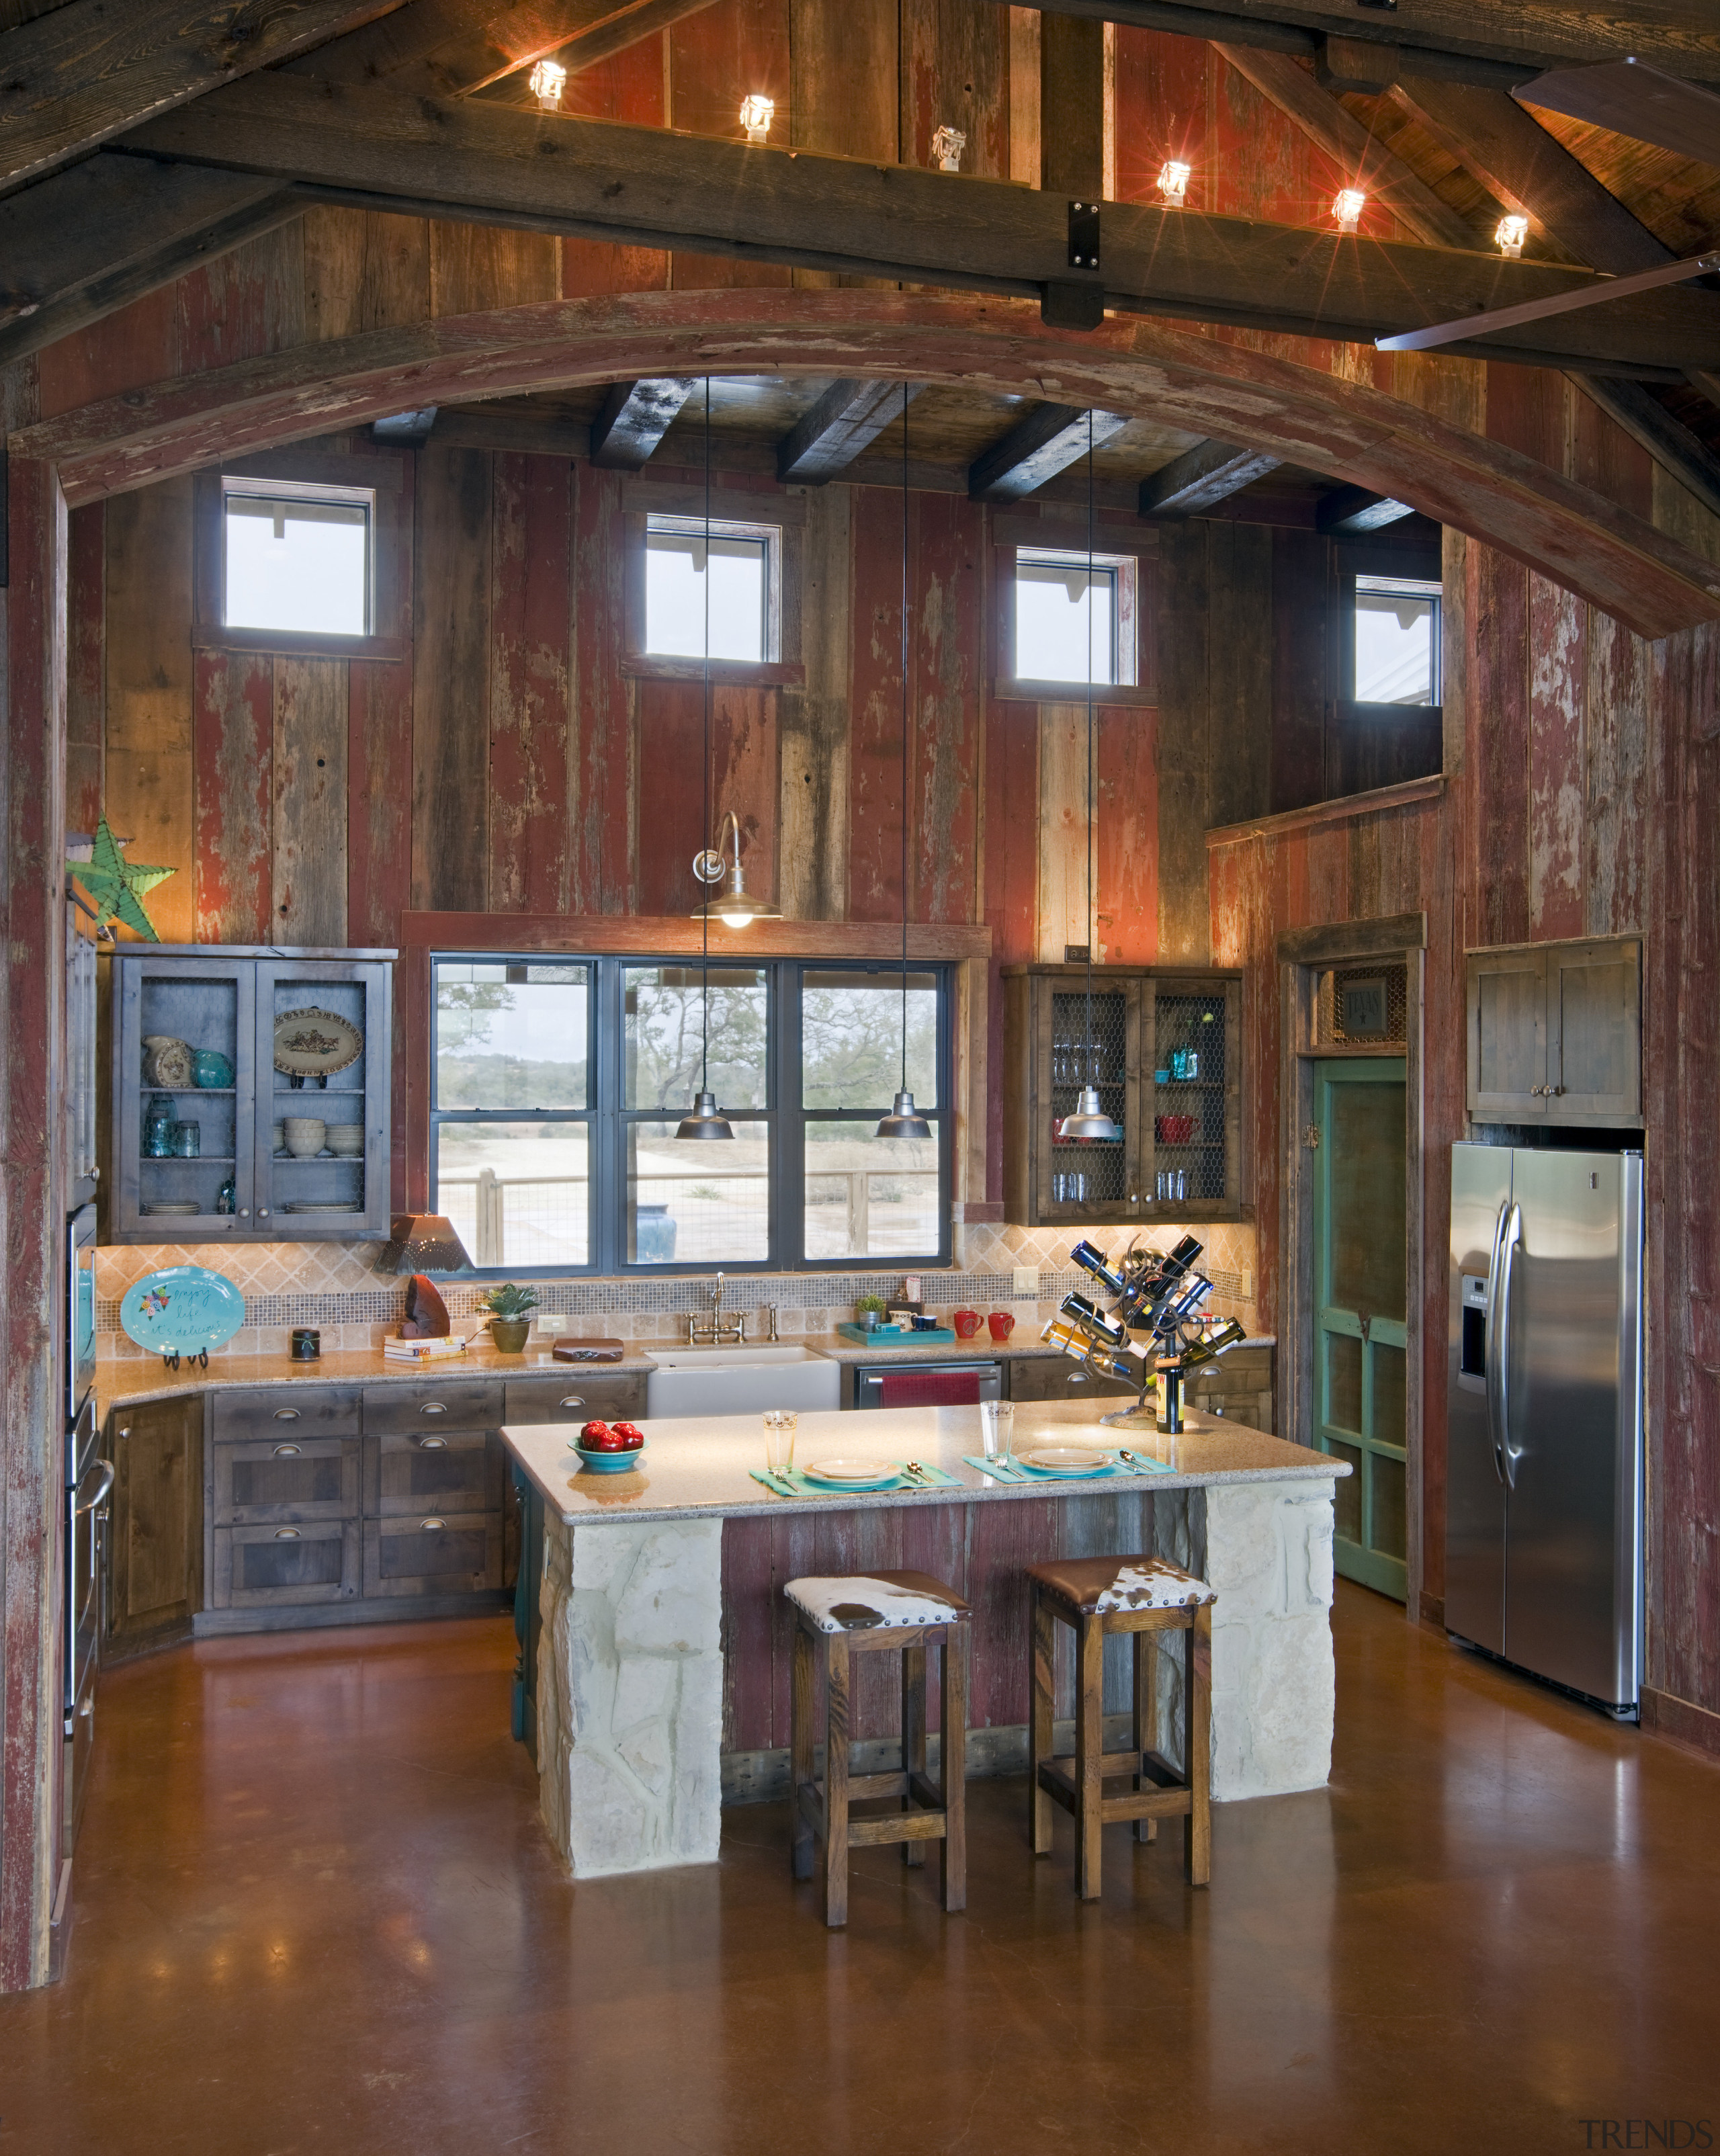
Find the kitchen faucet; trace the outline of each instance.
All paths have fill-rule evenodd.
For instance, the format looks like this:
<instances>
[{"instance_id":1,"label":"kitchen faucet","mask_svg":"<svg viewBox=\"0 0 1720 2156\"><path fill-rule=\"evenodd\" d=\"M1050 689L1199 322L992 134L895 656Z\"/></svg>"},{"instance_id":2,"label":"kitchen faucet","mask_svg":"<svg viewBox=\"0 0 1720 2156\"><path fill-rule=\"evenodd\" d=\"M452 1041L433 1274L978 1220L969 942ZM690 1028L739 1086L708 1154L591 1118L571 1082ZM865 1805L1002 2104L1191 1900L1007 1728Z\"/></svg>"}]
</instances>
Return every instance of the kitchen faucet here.
<instances>
[{"instance_id":1,"label":"kitchen faucet","mask_svg":"<svg viewBox=\"0 0 1720 2156\"><path fill-rule=\"evenodd\" d=\"M745 1344L746 1336L746 1314L737 1312L732 1321L726 1322L722 1306L724 1275L718 1270L708 1295L710 1322L701 1326L696 1313L688 1313L688 1345Z\"/></svg>"}]
</instances>

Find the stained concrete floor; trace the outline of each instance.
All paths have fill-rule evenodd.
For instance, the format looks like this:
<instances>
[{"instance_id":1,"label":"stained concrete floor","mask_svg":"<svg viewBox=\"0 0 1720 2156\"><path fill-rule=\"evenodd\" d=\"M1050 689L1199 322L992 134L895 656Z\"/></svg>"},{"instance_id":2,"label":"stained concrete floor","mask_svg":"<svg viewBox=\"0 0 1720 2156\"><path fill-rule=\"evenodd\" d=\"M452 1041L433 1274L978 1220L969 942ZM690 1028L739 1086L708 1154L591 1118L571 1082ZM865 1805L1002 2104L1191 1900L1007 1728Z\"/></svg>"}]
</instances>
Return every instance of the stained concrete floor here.
<instances>
[{"instance_id":1,"label":"stained concrete floor","mask_svg":"<svg viewBox=\"0 0 1720 2156\"><path fill-rule=\"evenodd\" d=\"M1014 2156L1014 2153L1543 2151L1652 2145L1583 2123L1720 2119L1720 1768L1467 1657L1363 1589L1339 1588L1337 1762L1327 1790L1216 1810L1212 1887L1185 1887L1175 1831L1148 1850L1110 1830L1102 1903L1075 1901L1066 1822L1052 1858L1035 1865L1023 1845L1021 1782L973 1784L969 1911L947 1920L935 1906L936 1863L909 1875L894 1850L858 1852L849 1931L830 1936L787 1871L783 1806L729 1813L721 1865L573 1887L561 1878L538 1830L528 1763L506 1732L511 1630L490 1620L213 1641L131 1665L105 1679L69 1974L58 1988L0 2001L0 2150L37 2156L542 2156L553 2151Z\"/></svg>"}]
</instances>

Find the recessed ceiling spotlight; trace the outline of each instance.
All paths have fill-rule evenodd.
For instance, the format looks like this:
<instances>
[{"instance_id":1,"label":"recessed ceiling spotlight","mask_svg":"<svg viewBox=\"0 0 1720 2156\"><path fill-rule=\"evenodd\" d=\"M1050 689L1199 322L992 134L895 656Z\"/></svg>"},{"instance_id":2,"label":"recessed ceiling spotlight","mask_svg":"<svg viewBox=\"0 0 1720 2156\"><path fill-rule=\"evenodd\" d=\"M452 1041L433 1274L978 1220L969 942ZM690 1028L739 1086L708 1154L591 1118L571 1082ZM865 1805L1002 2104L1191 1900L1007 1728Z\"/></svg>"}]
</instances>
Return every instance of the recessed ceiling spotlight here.
<instances>
[{"instance_id":1,"label":"recessed ceiling spotlight","mask_svg":"<svg viewBox=\"0 0 1720 2156\"><path fill-rule=\"evenodd\" d=\"M767 140L774 113L774 100L760 94L752 93L744 99L740 108L739 117L748 142L762 143Z\"/></svg>"},{"instance_id":2,"label":"recessed ceiling spotlight","mask_svg":"<svg viewBox=\"0 0 1720 2156\"><path fill-rule=\"evenodd\" d=\"M1182 208L1186 206L1187 189L1192 175L1190 167L1187 162L1168 159L1162 167L1157 183L1165 207Z\"/></svg>"},{"instance_id":3,"label":"recessed ceiling spotlight","mask_svg":"<svg viewBox=\"0 0 1720 2156\"><path fill-rule=\"evenodd\" d=\"M1338 191L1333 201L1332 213L1340 231L1348 234L1356 233L1367 199L1365 192L1345 187Z\"/></svg>"},{"instance_id":4,"label":"recessed ceiling spotlight","mask_svg":"<svg viewBox=\"0 0 1720 2156\"><path fill-rule=\"evenodd\" d=\"M1522 214L1510 214L1502 218L1496 228L1495 241L1502 254L1513 259L1520 258L1527 234L1529 219Z\"/></svg>"},{"instance_id":5,"label":"recessed ceiling spotlight","mask_svg":"<svg viewBox=\"0 0 1720 2156\"><path fill-rule=\"evenodd\" d=\"M560 109L567 78L567 68L552 59L542 59L535 64L529 77L529 88L541 106L547 110Z\"/></svg>"},{"instance_id":6,"label":"recessed ceiling spotlight","mask_svg":"<svg viewBox=\"0 0 1720 2156\"><path fill-rule=\"evenodd\" d=\"M941 126L932 138L931 151L940 169L947 172L959 172L962 156L967 146L968 137L964 131L946 126Z\"/></svg>"}]
</instances>

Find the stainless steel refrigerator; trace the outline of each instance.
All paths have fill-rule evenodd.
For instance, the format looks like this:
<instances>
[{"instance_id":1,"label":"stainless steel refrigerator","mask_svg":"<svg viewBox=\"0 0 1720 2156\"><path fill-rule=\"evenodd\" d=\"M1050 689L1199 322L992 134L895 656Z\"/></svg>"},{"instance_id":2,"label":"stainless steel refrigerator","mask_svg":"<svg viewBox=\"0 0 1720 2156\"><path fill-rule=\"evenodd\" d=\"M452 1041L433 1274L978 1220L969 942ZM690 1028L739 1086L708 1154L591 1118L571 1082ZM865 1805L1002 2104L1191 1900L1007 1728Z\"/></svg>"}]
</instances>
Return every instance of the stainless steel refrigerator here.
<instances>
[{"instance_id":1,"label":"stainless steel refrigerator","mask_svg":"<svg viewBox=\"0 0 1720 2156\"><path fill-rule=\"evenodd\" d=\"M1445 1625L1458 1637L1623 1717L1637 1712L1641 1657L1642 1552L1642 1155L1527 1149L1458 1143L1452 1147Z\"/></svg>"}]
</instances>

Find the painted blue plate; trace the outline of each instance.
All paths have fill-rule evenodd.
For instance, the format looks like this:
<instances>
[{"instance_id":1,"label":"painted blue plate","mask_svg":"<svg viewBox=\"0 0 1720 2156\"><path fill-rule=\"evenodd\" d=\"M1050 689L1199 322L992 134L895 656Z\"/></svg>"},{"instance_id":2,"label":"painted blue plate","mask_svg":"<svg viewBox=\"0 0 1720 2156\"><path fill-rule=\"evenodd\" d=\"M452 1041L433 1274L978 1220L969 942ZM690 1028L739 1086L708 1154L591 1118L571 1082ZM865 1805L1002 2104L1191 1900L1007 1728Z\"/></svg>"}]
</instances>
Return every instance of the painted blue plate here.
<instances>
[{"instance_id":1,"label":"painted blue plate","mask_svg":"<svg viewBox=\"0 0 1720 2156\"><path fill-rule=\"evenodd\" d=\"M146 1275L129 1289L121 1302L121 1326L130 1338L141 1347L167 1355L195 1354L223 1346L239 1332L244 1321L244 1299L239 1290L223 1275L204 1266L188 1265L162 1269Z\"/></svg>"}]
</instances>

